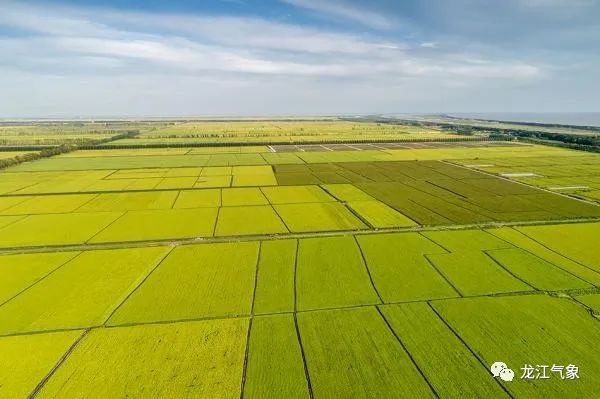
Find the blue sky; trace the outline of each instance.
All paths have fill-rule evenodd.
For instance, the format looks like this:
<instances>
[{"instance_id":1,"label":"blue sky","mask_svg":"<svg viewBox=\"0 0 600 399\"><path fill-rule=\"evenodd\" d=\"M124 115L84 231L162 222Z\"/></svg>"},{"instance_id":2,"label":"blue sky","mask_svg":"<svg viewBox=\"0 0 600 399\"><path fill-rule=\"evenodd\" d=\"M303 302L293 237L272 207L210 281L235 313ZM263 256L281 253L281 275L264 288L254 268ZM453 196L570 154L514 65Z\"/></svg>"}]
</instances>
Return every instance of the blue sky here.
<instances>
[{"instance_id":1,"label":"blue sky","mask_svg":"<svg viewBox=\"0 0 600 399\"><path fill-rule=\"evenodd\" d=\"M250 0L91 1L0 1L0 117L267 115L299 115L380 113L479 112L582 112L599 111L600 62L600 0L370 0Z\"/></svg>"}]
</instances>

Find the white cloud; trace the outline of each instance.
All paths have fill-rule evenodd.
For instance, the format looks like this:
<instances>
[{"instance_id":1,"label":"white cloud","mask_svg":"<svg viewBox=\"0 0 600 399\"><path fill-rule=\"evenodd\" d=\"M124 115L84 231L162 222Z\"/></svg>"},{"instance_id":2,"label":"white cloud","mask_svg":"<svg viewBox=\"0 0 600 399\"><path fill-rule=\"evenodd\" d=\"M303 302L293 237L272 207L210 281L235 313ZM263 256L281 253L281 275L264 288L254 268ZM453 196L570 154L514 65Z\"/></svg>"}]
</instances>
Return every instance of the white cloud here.
<instances>
[{"instance_id":1,"label":"white cloud","mask_svg":"<svg viewBox=\"0 0 600 399\"><path fill-rule=\"evenodd\" d=\"M322 14L355 22L368 27L376 29L389 29L396 26L396 21L385 15L377 12L372 11L366 8L358 8L337 0L280 0L283 2L298 7L310 10Z\"/></svg>"},{"instance_id":2,"label":"white cloud","mask_svg":"<svg viewBox=\"0 0 600 399\"><path fill-rule=\"evenodd\" d=\"M539 8L577 8L590 6L594 4L594 0L516 0L519 4L526 7Z\"/></svg>"},{"instance_id":3,"label":"white cloud","mask_svg":"<svg viewBox=\"0 0 600 399\"><path fill-rule=\"evenodd\" d=\"M265 74L353 77L361 79L376 74L388 74L390 79L400 76L424 76L431 74L465 75L467 71L474 78L491 76L511 78L534 77L537 70L534 66L506 63L485 65L474 68L467 61L463 62L449 55L440 55L438 59L422 58L403 43L396 43L376 38L363 39L353 34L333 32L252 18L221 16L190 16L116 11L104 9L64 8L57 9L27 6L10 3L6 13L0 17L0 25L13 26L37 32L38 36L0 39L0 47L7 56L6 60L13 58L21 59L20 66L28 59L36 59L35 65L51 64L58 67L61 59L71 62L77 57L90 61L96 60L95 72L104 65L113 72L119 66L127 73L126 66L152 70L211 71ZM148 27L163 29L162 33L148 33ZM422 43L420 47L431 48L436 43Z\"/></svg>"},{"instance_id":4,"label":"white cloud","mask_svg":"<svg viewBox=\"0 0 600 399\"><path fill-rule=\"evenodd\" d=\"M0 26L19 29L46 35L70 35L104 37L112 37L120 32L104 24L84 17L78 16L74 9L61 7L55 8L46 8L42 6L36 6L18 3L10 1L6 1L2 6L0 14Z\"/></svg>"},{"instance_id":5,"label":"white cloud","mask_svg":"<svg viewBox=\"0 0 600 399\"><path fill-rule=\"evenodd\" d=\"M289 113L300 113L302 103L311 114L323 106L323 113L361 108L365 111L375 111L389 100L389 107L434 97L435 91L450 87L475 87L492 82L528 84L543 76L545 67L504 57L500 60L481 54L459 54L440 49L430 51L437 43L408 43L386 35L364 34L278 22L252 17L164 14L95 8L30 5L8 2L0 15L0 27L16 28L27 34L0 37L0 85L4 88L0 106L4 113L14 113L21 107L24 113L60 113L61 109L74 113L93 113L94 107L104 114L123 112L149 114L157 110L162 114L215 114L217 109L236 110L222 113L260 113L261 107L273 107L274 112L289 106ZM197 112L191 104L199 104Z\"/></svg>"}]
</instances>

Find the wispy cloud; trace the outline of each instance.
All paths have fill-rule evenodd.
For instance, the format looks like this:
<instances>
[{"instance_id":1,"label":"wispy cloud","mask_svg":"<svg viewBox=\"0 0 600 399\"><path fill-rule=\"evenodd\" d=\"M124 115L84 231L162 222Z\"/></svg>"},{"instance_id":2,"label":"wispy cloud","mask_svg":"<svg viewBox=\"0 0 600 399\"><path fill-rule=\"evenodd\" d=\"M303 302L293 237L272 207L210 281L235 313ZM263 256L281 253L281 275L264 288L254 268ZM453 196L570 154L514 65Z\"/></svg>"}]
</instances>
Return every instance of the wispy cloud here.
<instances>
[{"instance_id":1,"label":"wispy cloud","mask_svg":"<svg viewBox=\"0 0 600 399\"><path fill-rule=\"evenodd\" d=\"M437 47L437 43L435 42L422 42L420 45L421 47L426 48L435 48Z\"/></svg>"},{"instance_id":2,"label":"wispy cloud","mask_svg":"<svg viewBox=\"0 0 600 399\"><path fill-rule=\"evenodd\" d=\"M259 113L262 106L290 113L323 109L323 113L346 110L397 111L394 107L433 108L447 102L479 105L476 99L516 104L557 84L574 69L564 64L560 69L555 63L561 53L554 53L547 59L530 56L528 52L507 51L500 46L486 45L441 32L403 36L395 29L401 18L390 12L363 10L364 2L350 1L276 0L288 4L290 10L310 10L300 18L272 18L246 15L202 12L174 13L8 1L3 2L0 14L0 28L9 34L0 37L0 85L4 88L0 100L0 112L14 112L18 107L50 111L48 107L79 109L120 110L135 98L140 111L165 110L193 113L195 104L202 104L207 113L229 108ZM321 18L310 19L315 13L346 22L325 24ZM556 2L560 0L510 0L525 2ZM578 40L574 33L564 37L574 42ZM497 97L491 93L506 93Z\"/></svg>"},{"instance_id":3,"label":"wispy cloud","mask_svg":"<svg viewBox=\"0 0 600 399\"><path fill-rule=\"evenodd\" d=\"M331 31L291 24L285 24L257 18L245 17L163 14L118 11L107 9L66 8L49 9L10 3L0 18L0 25L9 26L36 33L32 36L0 39L0 46L8 56L5 60L18 59L20 66L29 59L35 59L32 65L59 64L61 59L72 61L79 56L88 63L97 60L98 68L105 66L113 73L115 68L137 68L136 73L140 73L140 65L146 65L145 69L155 72L161 68L166 71L170 69L186 72L211 71L264 74L353 77L361 79L374 75L386 75L386 80L404 76L457 75L476 77L492 75L509 78L527 78L535 76L538 68L530 64L501 62L471 68L468 63L442 55L435 59L428 58L414 50L406 43ZM432 48L434 43L424 43L421 47ZM149 33L149 26L155 30Z\"/></svg>"},{"instance_id":4,"label":"wispy cloud","mask_svg":"<svg viewBox=\"0 0 600 399\"><path fill-rule=\"evenodd\" d=\"M397 26L397 21L381 13L373 11L366 7L358 7L342 1L334 0L280 0L286 3L301 8L309 10L330 17L339 18L361 24L361 25L375 29L389 29ZM366 2L363 4L367 5L370 3Z\"/></svg>"}]
</instances>

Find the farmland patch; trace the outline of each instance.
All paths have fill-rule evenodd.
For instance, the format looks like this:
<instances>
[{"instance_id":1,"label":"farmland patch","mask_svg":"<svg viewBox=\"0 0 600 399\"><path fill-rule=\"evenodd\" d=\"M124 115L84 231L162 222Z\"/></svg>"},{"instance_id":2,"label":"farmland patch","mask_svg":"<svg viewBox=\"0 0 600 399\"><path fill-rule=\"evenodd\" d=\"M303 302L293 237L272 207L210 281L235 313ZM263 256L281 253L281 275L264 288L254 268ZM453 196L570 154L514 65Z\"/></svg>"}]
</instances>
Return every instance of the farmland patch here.
<instances>
[{"instance_id":1,"label":"farmland patch","mask_svg":"<svg viewBox=\"0 0 600 399\"><path fill-rule=\"evenodd\" d=\"M371 284L368 272L360 254L359 248L352 237L330 237L299 240L297 274L297 310L321 309L366 304L375 304L380 302L376 292Z\"/></svg>"},{"instance_id":2,"label":"farmland patch","mask_svg":"<svg viewBox=\"0 0 600 399\"><path fill-rule=\"evenodd\" d=\"M97 329L88 334L40 392L40 398L58 398L82 396L115 397L148 397L152 396L229 398L240 397L240 382L243 371L245 340L248 326L248 319L235 319L180 323L165 325L148 325L120 328Z\"/></svg>"},{"instance_id":3,"label":"farmland patch","mask_svg":"<svg viewBox=\"0 0 600 399\"><path fill-rule=\"evenodd\" d=\"M264 205L268 205L269 203L259 188L254 187L250 188L234 188L222 189L222 202L223 206L241 206Z\"/></svg>"},{"instance_id":4,"label":"farmland patch","mask_svg":"<svg viewBox=\"0 0 600 399\"><path fill-rule=\"evenodd\" d=\"M77 339L81 335L81 331L70 331L68 332L60 332L20 336L4 337L0 338L0 385L0 396L4 398L26 398L33 392L37 385L52 369L62 356Z\"/></svg>"},{"instance_id":5,"label":"farmland patch","mask_svg":"<svg viewBox=\"0 0 600 399\"><path fill-rule=\"evenodd\" d=\"M255 317L252 322L246 376L244 387L244 398L274 398L305 399L310 397L303 362L302 355L296 331L293 314L262 316Z\"/></svg>"},{"instance_id":6,"label":"farmland patch","mask_svg":"<svg viewBox=\"0 0 600 399\"><path fill-rule=\"evenodd\" d=\"M217 207L221 206L221 189L203 189L201 190L187 190L179 192L179 195L173 207L175 209L183 209L211 207Z\"/></svg>"},{"instance_id":7,"label":"farmland patch","mask_svg":"<svg viewBox=\"0 0 600 399\"><path fill-rule=\"evenodd\" d=\"M273 207L283 220L285 224L291 232L331 231L342 230L355 230L368 228L346 208L341 203L304 203L302 204L294 204L274 205Z\"/></svg>"},{"instance_id":8,"label":"farmland patch","mask_svg":"<svg viewBox=\"0 0 600 399\"><path fill-rule=\"evenodd\" d=\"M276 240L274 241L265 241L261 243L260 259L258 268L257 283L254 302L254 313L258 314L265 313L290 312L294 311L295 291L294 285L295 281L297 242L296 240Z\"/></svg>"},{"instance_id":9,"label":"farmland patch","mask_svg":"<svg viewBox=\"0 0 600 399\"><path fill-rule=\"evenodd\" d=\"M101 213L81 213L61 214L33 215L25 217L0 229L0 245L4 247L21 246L30 246L76 244L82 244L122 215L122 213L108 212Z\"/></svg>"},{"instance_id":10,"label":"farmland patch","mask_svg":"<svg viewBox=\"0 0 600 399\"><path fill-rule=\"evenodd\" d=\"M125 298L156 265L167 254L168 248L164 247L89 251L81 254L47 277L0 307L0 334L87 327L101 325Z\"/></svg>"},{"instance_id":11,"label":"farmland patch","mask_svg":"<svg viewBox=\"0 0 600 399\"><path fill-rule=\"evenodd\" d=\"M600 237L600 223L587 223L583 224L559 225L520 227L516 229L545 246L581 264L600 272L600 258L598 255L598 242L593 237Z\"/></svg>"},{"instance_id":12,"label":"farmland patch","mask_svg":"<svg viewBox=\"0 0 600 399\"><path fill-rule=\"evenodd\" d=\"M517 279L482 252L472 250L454 253L444 254L432 254L427 256L431 261L462 295L481 295L497 293L534 290L532 287Z\"/></svg>"},{"instance_id":13,"label":"farmland patch","mask_svg":"<svg viewBox=\"0 0 600 399\"><path fill-rule=\"evenodd\" d=\"M357 213L372 226L376 228L404 227L417 225L414 221L379 201L354 201L348 202L348 206Z\"/></svg>"},{"instance_id":14,"label":"farmland patch","mask_svg":"<svg viewBox=\"0 0 600 399\"><path fill-rule=\"evenodd\" d=\"M573 364L579 366L580 378L576 381L562 379L557 374L548 379L516 379L504 385L514 396L521 397L596 397L600 395L600 387L593 376L600 367L600 358L596 341L600 333L600 324L578 305L564 298L554 298L543 295L520 296L487 298L471 298L439 301L433 302L434 307L448 323L452 326L486 366L501 359L515 371L515 375L522 372L520 368L530 364L568 365ZM583 370L588 370L588 379L582 375Z\"/></svg>"},{"instance_id":15,"label":"farmland patch","mask_svg":"<svg viewBox=\"0 0 600 399\"><path fill-rule=\"evenodd\" d=\"M93 243L155 240L212 236L217 214L217 208L199 208L197 209L180 209L137 211L130 211L88 241Z\"/></svg>"},{"instance_id":16,"label":"farmland patch","mask_svg":"<svg viewBox=\"0 0 600 399\"><path fill-rule=\"evenodd\" d=\"M353 397L370 396L383 398L400 397L417 397L421 398L434 397L433 393L375 308L366 306L365 308L311 312L298 314L298 321L313 391L316 397Z\"/></svg>"},{"instance_id":17,"label":"farmland patch","mask_svg":"<svg viewBox=\"0 0 600 399\"><path fill-rule=\"evenodd\" d=\"M409 303L411 304L387 305L381 307L383 314L410 354L440 397L485 397L504 398L508 396L490 375L487 369L452 332L426 303Z\"/></svg>"},{"instance_id":18,"label":"farmland patch","mask_svg":"<svg viewBox=\"0 0 600 399\"><path fill-rule=\"evenodd\" d=\"M178 193L177 191L162 191L160 192L139 192L117 193L106 193L98 195L80 208L79 211L88 212L126 211L137 210L170 209Z\"/></svg>"},{"instance_id":19,"label":"farmland patch","mask_svg":"<svg viewBox=\"0 0 600 399\"><path fill-rule=\"evenodd\" d=\"M74 195L55 195L30 197L26 200L15 205L3 211L2 214L15 215L45 214L64 213L68 213L76 211L95 197L95 195L83 194L76 194Z\"/></svg>"},{"instance_id":20,"label":"farmland patch","mask_svg":"<svg viewBox=\"0 0 600 399\"><path fill-rule=\"evenodd\" d=\"M205 244L177 247L130 297L122 305L109 320L109 324L114 325L145 322L193 319L206 317L248 315L251 311L259 243L226 243L224 244Z\"/></svg>"},{"instance_id":21,"label":"farmland patch","mask_svg":"<svg viewBox=\"0 0 600 399\"><path fill-rule=\"evenodd\" d=\"M420 235L415 233L404 233L400 234L371 235L359 236L357 238L378 291L385 302L395 302L454 297L458 295L454 290L425 258L425 254L445 253L445 251Z\"/></svg>"},{"instance_id":22,"label":"farmland patch","mask_svg":"<svg viewBox=\"0 0 600 399\"><path fill-rule=\"evenodd\" d=\"M286 186L284 187L266 187L262 188L263 193L265 194L271 204L295 204L304 203L327 202L332 202L336 200L319 187L317 186Z\"/></svg>"},{"instance_id":23,"label":"farmland patch","mask_svg":"<svg viewBox=\"0 0 600 399\"><path fill-rule=\"evenodd\" d=\"M50 252L48 253L20 254L12 254L0 256L0 275L2 275L0 282L0 305L35 283L77 255L79 252Z\"/></svg>"},{"instance_id":24,"label":"farmland patch","mask_svg":"<svg viewBox=\"0 0 600 399\"><path fill-rule=\"evenodd\" d=\"M562 290L592 288L591 285L544 260L521 249L515 248L511 249L505 249L488 251L489 256L515 275L537 289L553 291Z\"/></svg>"},{"instance_id":25,"label":"farmland patch","mask_svg":"<svg viewBox=\"0 0 600 399\"><path fill-rule=\"evenodd\" d=\"M215 236L259 235L264 234L277 234L288 233L287 229L277 214L270 205L263 205L261 206L247 206L225 207L220 209L215 232Z\"/></svg>"},{"instance_id":26,"label":"farmland patch","mask_svg":"<svg viewBox=\"0 0 600 399\"><path fill-rule=\"evenodd\" d=\"M600 286L600 272L568 258L562 254L549 248L534 240L518 230L511 228L501 228L499 229L490 229L488 232L519 247L564 270L569 272L594 285Z\"/></svg>"}]
</instances>

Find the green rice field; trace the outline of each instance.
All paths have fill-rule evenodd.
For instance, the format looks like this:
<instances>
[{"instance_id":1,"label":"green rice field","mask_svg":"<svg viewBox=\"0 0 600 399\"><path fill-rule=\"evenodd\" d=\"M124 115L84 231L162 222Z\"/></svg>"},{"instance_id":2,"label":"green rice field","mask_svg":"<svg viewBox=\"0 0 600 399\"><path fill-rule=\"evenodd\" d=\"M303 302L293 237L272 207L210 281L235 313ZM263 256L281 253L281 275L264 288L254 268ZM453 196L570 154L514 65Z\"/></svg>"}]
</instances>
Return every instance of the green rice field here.
<instances>
[{"instance_id":1,"label":"green rice field","mask_svg":"<svg viewBox=\"0 0 600 399\"><path fill-rule=\"evenodd\" d=\"M239 398L600 398L600 202L596 196L600 155L559 148L510 142L466 144L450 142L422 145L418 139L435 133L408 127L314 120L306 121L193 122L165 124L140 123L138 136L121 140L122 147L79 150L0 169L0 398L168 397ZM126 149L127 141L159 143L297 141L346 139L369 131L378 138L418 135L416 147L279 147L266 145ZM492 375L489 367L500 361L515 372L512 382ZM528 364L548 373L546 378L522 378ZM550 370L552 366L577 366L577 377ZM81 134L110 134L90 128Z\"/></svg>"},{"instance_id":2,"label":"green rice field","mask_svg":"<svg viewBox=\"0 0 600 399\"><path fill-rule=\"evenodd\" d=\"M452 138L457 136L435 129L404 125L393 125L373 123L356 123L337 120L333 119L305 121L281 120L243 121L216 121L175 123L166 127L144 131L134 138L115 140L114 145L126 146L133 144L144 145L156 143L183 144L218 142L222 143L239 142L255 143L270 142L318 142L325 141L332 142L348 140L357 140L364 136L372 140L389 140L393 141L412 140L427 140L445 138Z\"/></svg>"}]
</instances>

